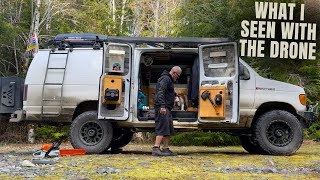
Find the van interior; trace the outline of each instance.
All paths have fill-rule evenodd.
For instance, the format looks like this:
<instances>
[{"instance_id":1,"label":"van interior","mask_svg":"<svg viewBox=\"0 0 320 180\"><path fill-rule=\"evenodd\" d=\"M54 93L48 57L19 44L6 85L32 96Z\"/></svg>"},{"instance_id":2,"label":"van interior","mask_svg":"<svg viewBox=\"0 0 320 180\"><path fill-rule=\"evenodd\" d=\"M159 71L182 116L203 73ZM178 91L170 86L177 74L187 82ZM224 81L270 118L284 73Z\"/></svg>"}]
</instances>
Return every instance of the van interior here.
<instances>
[{"instance_id":1,"label":"van interior","mask_svg":"<svg viewBox=\"0 0 320 180\"><path fill-rule=\"evenodd\" d=\"M179 78L174 84L175 92L176 93L174 106L172 112L173 120L180 121L188 122L192 122L197 121L198 113L198 96L199 90L198 63L198 54L194 52L160 51L155 52L146 52L142 54L140 61L139 77L138 108L138 118L140 121L155 120L154 107L154 100L156 88L157 81L163 72L165 70L170 71L173 66L178 66L182 68L182 73Z\"/></svg>"}]
</instances>

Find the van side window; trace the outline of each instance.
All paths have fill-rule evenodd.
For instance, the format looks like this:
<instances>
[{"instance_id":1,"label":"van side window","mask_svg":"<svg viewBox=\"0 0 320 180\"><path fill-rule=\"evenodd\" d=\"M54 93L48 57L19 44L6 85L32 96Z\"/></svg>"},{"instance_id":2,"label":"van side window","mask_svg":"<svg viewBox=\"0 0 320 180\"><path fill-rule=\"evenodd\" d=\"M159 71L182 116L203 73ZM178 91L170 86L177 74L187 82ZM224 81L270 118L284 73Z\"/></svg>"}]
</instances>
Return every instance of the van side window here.
<instances>
[{"instance_id":1,"label":"van side window","mask_svg":"<svg viewBox=\"0 0 320 180\"><path fill-rule=\"evenodd\" d=\"M230 77L235 75L235 65L234 54L235 56L234 49L235 51L234 46L230 45L224 45L226 46L212 47L207 47L203 48L203 63L205 72L205 76L210 77Z\"/></svg>"},{"instance_id":2,"label":"van side window","mask_svg":"<svg viewBox=\"0 0 320 180\"><path fill-rule=\"evenodd\" d=\"M114 73L120 73L124 76L128 74L129 70L130 50L131 49L127 46L111 45L110 44L105 52L105 71L107 74Z\"/></svg>"}]
</instances>

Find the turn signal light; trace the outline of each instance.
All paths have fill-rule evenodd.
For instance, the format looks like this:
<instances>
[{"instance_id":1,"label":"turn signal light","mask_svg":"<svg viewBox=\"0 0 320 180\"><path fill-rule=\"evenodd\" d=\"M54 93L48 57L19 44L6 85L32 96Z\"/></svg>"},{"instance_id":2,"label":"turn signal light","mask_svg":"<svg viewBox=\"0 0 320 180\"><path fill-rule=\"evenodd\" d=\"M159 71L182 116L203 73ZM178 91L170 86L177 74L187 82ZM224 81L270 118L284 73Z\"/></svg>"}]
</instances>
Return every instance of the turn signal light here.
<instances>
[{"instance_id":1,"label":"turn signal light","mask_svg":"<svg viewBox=\"0 0 320 180\"><path fill-rule=\"evenodd\" d=\"M306 105L306 95L304 94L300 94L299 97L300 102L302 105Z\"/></svg>"}]
</instances>

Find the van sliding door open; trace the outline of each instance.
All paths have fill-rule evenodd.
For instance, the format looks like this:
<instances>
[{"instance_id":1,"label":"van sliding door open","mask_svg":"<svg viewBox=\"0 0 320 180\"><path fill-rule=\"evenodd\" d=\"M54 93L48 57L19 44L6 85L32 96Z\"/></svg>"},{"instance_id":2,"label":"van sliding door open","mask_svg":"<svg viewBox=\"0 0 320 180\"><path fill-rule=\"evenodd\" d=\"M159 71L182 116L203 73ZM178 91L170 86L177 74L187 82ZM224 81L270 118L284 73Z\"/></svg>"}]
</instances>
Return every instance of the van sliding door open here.
<instances>
[{"instance_id":1,"label":"van sliding door open","mask_svg":"<svg viewBox=\"0 0 320 180\"><path fill-rule=\"evenodd\" d=\"M213 122L230 123L238 123L239 115L239 89L238 66L238 60L237 47L236 43L223 43L221 44L212 44L199 46L199 70L200 76L199 87L199 109L198 118L200 122L207 123Z\"/></svg>"}]
</instances>

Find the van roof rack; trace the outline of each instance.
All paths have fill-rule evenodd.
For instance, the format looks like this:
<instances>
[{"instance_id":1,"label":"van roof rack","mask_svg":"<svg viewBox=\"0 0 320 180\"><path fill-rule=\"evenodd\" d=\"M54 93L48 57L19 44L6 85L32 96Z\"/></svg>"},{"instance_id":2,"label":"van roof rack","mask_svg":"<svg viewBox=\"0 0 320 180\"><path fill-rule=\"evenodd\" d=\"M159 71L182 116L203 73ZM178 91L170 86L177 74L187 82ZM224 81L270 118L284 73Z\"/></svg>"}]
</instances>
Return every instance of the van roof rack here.
<instances>
[{"instance_id":1,"label":"van roof rack","mask_svg":"<svg viewBox=\"0 0 320 180\"><path fill-rule=\"evenodd\" d=\"M88 41L96 40L97 37L101 40L107 39L108 36L100 34L88 33L69 33L65 34L60 34L56 35L54 40L58 41L62 41L66 39L73 39L77 40L75 39L82 40L90 40Z\"/></svg>"},{"instance_id":2,"label":"van roof rack","mask_svg":"<svg viewBox=\"0 0 320 180\"><path fill-rule=\"evenodd\" d=\"M45 46L48 47L51 45L58 46L62 44L72 47L91 47L100 43L101 47L103 42L124 43L129 43L139 45L145 44L157 47L171 48L174 47L198 47L199 44L213 44L226 42L230 42L228 38L170 38L163 38L155 37L157 38L145 37L128 37L108 36L100 34L82 33L71 33L69 34L60 34L56 35L54 40L49 41Z\"/></svg>"}]
</instances>

